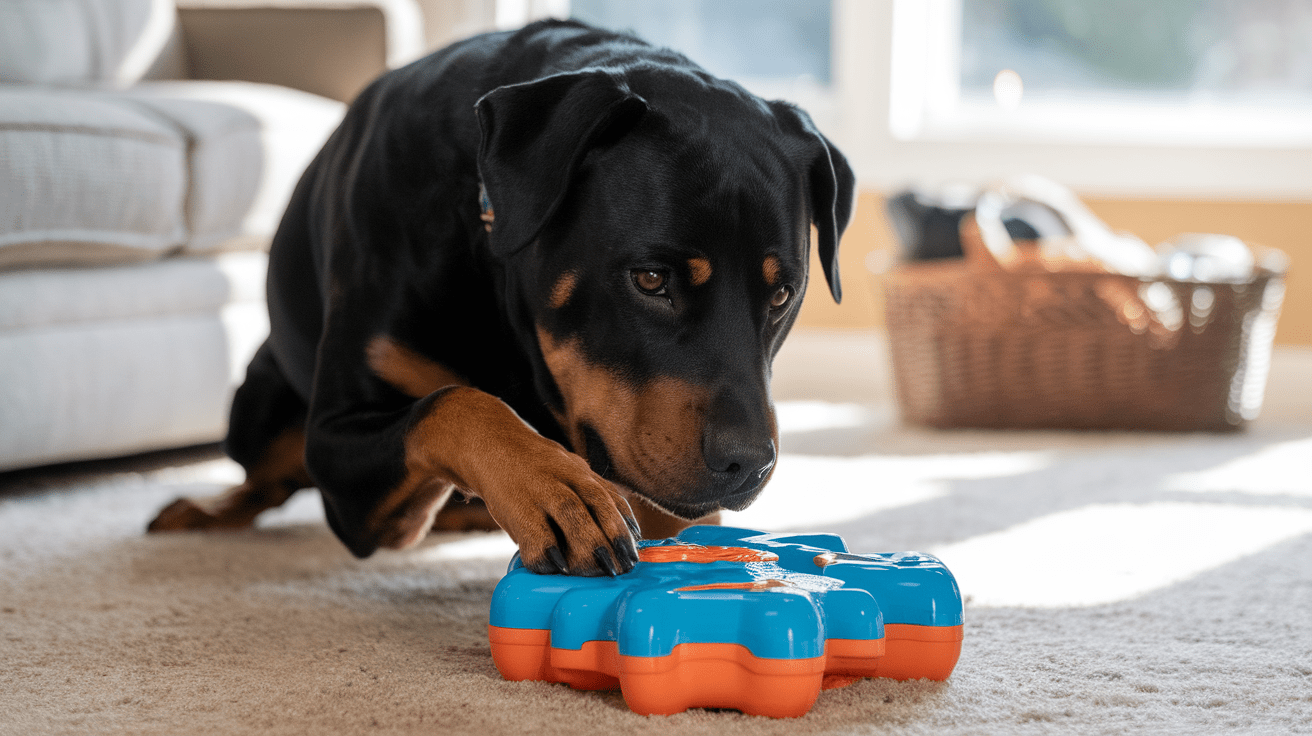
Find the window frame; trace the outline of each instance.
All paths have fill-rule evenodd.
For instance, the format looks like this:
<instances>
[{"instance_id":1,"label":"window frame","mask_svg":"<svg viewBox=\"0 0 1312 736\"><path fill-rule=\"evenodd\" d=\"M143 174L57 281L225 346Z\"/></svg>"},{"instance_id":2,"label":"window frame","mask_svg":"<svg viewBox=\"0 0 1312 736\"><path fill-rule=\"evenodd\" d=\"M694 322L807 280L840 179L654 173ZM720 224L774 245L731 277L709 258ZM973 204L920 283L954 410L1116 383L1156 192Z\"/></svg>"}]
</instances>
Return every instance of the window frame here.
<instances>
[{"instance_id":1,"label":"window frame","mask_svg":"<svg viewBox=\"0 0 1312 736\"><path fill-rule=\"evenodd\" d=\"M1185 106L1126 99L1090 104L1024 102L1015 113L960 99L956 78L961 0L833 0L832 81L828 87L773 80L739 80L761 97L791 99L809 112L819 128L849 157L862 188L891 193L909 186L980 185L1014 174L1037 173L1062 182L1081 193L1097 196L1160 199L1223 199L1312 202L1312 107L1294 116L1275 116L1260 108L1223 109L1201 105ZM547 15L568 17L570 0L494 0L498 27L507 28Z\"/></svg>"},{"instance_id":2,"label":"window frame","mask_svg":"<svg viewBox=\"0 0 1312 736\"><path fill-rule=\"evenodd\" d=\"M832 133L853 161L863 186L888 191L911 185L933 187L956 182L980 184L1018 173L1040 173L1088 194L1153 198L1209 198L1312 201L1312 109L1273 118L1262 108L1223 109L1125 100L1088 105L1024 103L1015 113L960 99L957 76L959 47L960 0L834 0L835 77L838 90L838 125Z\"/></svg>"}]
</instances>

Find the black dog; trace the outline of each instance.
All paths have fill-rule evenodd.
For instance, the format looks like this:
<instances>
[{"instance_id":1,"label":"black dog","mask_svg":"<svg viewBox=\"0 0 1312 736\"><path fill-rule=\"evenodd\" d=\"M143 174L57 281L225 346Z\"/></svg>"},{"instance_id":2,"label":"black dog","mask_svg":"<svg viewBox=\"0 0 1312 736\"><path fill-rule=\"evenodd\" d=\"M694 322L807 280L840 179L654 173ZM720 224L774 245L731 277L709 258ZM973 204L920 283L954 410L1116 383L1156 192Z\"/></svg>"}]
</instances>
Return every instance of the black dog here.
<instances>
[{"instance_id":1,"label":"black dog","mask_svg":"<svg viewBox=\"0 0 1312 736\"><path fill-rule=\"evenodd\" d=\"M662 535L693 520L749 505L770 476L776 459L777 431L768 387L771 362L796 316L807 280L811 225L818 231L818 253L834 299L840 298L836 249L851 212L855 179L846 161L801 111L786 103L763 101L734 84L714 78L679 54L576 23L553 21L465 40L382 77L365 90L300 181L272 245L267 293L272 329L234 400L225 450L247 470L247 482L214 499L177 501L152 521L151 530L243 526L302 487L319 487L331 527L356 556L420 541L455 488L480 498L534 571L614 575L635 565L636 510L648 532Z\"/></svg>"}]
</instances>

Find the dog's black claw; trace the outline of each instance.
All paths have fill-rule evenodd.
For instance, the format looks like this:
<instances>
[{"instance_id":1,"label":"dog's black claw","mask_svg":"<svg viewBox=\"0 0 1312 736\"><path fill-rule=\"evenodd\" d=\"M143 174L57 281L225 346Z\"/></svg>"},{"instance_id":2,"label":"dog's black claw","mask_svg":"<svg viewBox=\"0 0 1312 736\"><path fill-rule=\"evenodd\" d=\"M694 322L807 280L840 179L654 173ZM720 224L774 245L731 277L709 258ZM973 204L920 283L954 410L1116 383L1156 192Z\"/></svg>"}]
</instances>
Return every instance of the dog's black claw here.
<instances>
[{"instance_id":1,"label":"dog's black claw","mask_svg":"<svg viewBox=\"0 0 1312 736\"><path fill-rule=\"evenodd\" d=\"M611 577L615 577L618 573L613 560L609 551L604 547L599 546L594 551L594 558L597 562L600 568L604 571Z\"/></svg>"},{"instance_id":2,"label":"dog's black claw","mask_svg":"<svg viewBox=\"0 0 1312 736\"><path fill-rule=\"evenodd\" d=\"M613 544L617 552L617 558L620 563L622 573L626 573L633 569L639 561L639 556L631 540L626 537L622 537L615 540Z\"/></svg>"},{"instance_id":3,"label":"dog's black claw","mask_svg":"<svg viewBox=\"0 0 1312 736\"><path fill-rule=\"evenodd\" d=\"M642 539L640 526L639 525L635 518L626 516L625 515L624 519L628 527L632 533L635 540L640 540Z\"/></svg>"},{"instance_id":4,"label":"dog's black claw","mask_svg":"<svg viewBox=\"0 0 1312 736\"><path fill-rule=\"evenodd\" d=\"M561 574L569 574L569 568L563 555L557 547L553 545L546 550L546 555L558 569Z\"/></svg>"}]
</instances>

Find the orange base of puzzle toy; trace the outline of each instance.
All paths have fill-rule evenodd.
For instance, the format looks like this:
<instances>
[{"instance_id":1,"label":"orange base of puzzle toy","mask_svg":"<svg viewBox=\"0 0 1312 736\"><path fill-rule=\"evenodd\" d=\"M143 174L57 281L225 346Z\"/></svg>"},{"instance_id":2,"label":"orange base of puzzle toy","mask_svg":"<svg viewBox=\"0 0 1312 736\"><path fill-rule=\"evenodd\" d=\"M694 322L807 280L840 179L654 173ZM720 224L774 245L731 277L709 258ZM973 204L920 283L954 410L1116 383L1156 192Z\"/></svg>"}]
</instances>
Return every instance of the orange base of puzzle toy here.
<instances>
[{"instance_id":1,"label":"orange base of puzzle toy","mask_svg":"<svg viewBox=\"0 0 1312 736\"><path fill-rule=\"evenodd\" d=\"M956 664L961 649L962 627L936 627L888 624L884 640L827 640L824 656L806 659L767 659L755 657L742 644L688 643L677 645L667 657L621 657L615 641L588 641L578 650L551 648L549 630L488 627L493 661L506 679L563 682L579 690L622 689L628 706L638 714L670 714L697 707L731 707L756 716L795 717L806 714L822 689L845 686L862 677L946 679Z\"/></svg>"}]
</instances>

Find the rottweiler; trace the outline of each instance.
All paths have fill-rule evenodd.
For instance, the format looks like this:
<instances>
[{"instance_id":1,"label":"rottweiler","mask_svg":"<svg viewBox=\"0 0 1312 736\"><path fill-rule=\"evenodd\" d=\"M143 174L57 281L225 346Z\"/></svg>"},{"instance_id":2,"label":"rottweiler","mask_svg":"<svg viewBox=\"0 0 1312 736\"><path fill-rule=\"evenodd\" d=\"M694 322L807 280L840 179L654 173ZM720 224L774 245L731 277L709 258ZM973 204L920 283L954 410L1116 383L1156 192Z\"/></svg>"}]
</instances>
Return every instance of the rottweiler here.
<instances>
[{"instance_id":1,"label":"rottweiler","mask_svg":"<svg viewBox=\"0 0 1312 736\"><path fill-rule=\"evenodd\" d=\"M751 503L774 471L778 434L769 387L772 360L795 320L807 283L812 233L831 295L839 300L838 244L852 212L855 176L842 154L790 103L762 100L734 83L715 78L678 53L577 22L548 21L464 40L380 77L363 91L298 183L270 248L267 297L271 329L234 398L224 450L247 471L245 483L210 499L180 499L161 511L150 530L242 527L301 488L318 487L330 527L355 556L413 545L426 535L455 490L481 500L493 520L510 534L529 569L547 574L614 575L633 568L640 528L657 537Z\"/></svg>"}]
</instances>

